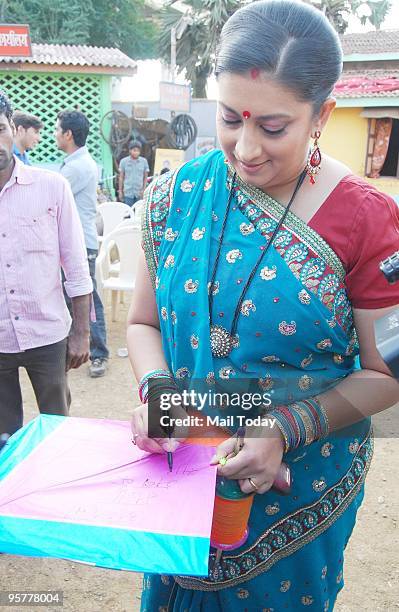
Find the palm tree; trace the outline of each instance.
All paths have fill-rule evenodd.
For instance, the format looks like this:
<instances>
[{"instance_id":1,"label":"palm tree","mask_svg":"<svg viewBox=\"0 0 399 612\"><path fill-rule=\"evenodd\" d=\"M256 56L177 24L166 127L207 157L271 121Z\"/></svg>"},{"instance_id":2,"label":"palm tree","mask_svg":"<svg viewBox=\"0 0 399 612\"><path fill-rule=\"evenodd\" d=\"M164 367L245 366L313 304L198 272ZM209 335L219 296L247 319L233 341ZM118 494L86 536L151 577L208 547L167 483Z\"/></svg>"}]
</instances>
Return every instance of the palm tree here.
<instances>
[{"instance_id":1,"label":"palm tree","mask_svg":"<svg viewBox=\"0 0 399 612\"><path fill-rule=\"evenodd\" d=\"M391 0L303 0L306 2L320 9L326 16L339 34L343 34L346 30L348 26L347 17L352 14L356 16L364 26L368 20L376 29L379 29L391 7ZM367 15L362 12L363 6L368 8Z\"/></svg>"},{"instance_id":2,"label":"palm tree","mask_svg":"<svg viewBox=\"0 0 399 612\"><path fill-rule=\"evenodd\" d=\"M368 1L361 3L369 8L369 14L360 16L359 18L363 26L366 24L367 20L374 26L376 30L379 30L386 17L390 10L392 3L390 0L368 0Z\"/></svg>"},{"instance_id":3,"label":"palm tree","mask_svg":"<svg viewBox=\"0 0 399 612\"><path fill-rule=\"evenodd\" d=\"M229 16L245 3L245 0L186 0L187 11L185 15L191 19L186 21L191 23L186 28L177 43L176 61L178 72L183 72L185 69L187 79L191 81L194 97L206 97L206 86L207 80L212 71L214 64L216 44L221 30ZM166 61L170 61L171 45L170 31L172 27L176 26L182 18L182 13L172 8L173 0L170 0L168 5L161 13L160 54Z\"/></svg>"}]
</instances>

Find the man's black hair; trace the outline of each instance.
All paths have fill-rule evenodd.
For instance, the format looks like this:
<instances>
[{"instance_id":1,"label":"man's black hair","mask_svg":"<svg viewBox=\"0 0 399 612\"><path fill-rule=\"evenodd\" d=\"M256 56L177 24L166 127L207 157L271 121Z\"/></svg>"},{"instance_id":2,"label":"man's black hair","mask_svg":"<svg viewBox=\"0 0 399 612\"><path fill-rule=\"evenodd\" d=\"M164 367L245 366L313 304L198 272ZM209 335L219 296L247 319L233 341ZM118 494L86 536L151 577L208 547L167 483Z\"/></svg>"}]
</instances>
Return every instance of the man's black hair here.
<instances>
[{"instance_id":1,"label":"man's black hair","mask_svg":"<svg viewBox=\"0 0 399 612\"><path fill-rule=\"evenodd\" d=\"M36 129L42 129L43 125L42 121L36 116L32 114L26 113L22 111L16 110L13 114L12 118L16 128L21 126L25 129L33 128Z\"/></svg>"},{"instance_id":2,"label":"man's black hair","mask_svg":"<svg viewBox=\"0 0 399 612\"><path fill-rule=\"evenodd\" d=\"M75 145L81 147L85 145L90 128L90 124L85 114L80 111L74 110L67 110L59 112L57 118L63 133L71 129Z\"/></svg>"},{"instance_id":3,"label":"man's black hair","mask_svg":"<svg viewBox=\"0 0 399 612\"><path fill-rule=\"evenodd\" d=\"M131 141L129 144L129 151L134 148L138 148L141 152L142 148L142 145L140 141L136 140L135 141Z\"/></svg>"},{"instance_id":4,"label":"man's black hair","mask_svg":"<svg viewBox=\"0 0 399 612\"><path fill-rule=\"evenodd\" d=\"M4 91L0 90L0 114L4 114L8 120L10 122L11 122L13 113L13 111L11 103L7 95Z\"/></svg>"}]
</instances>

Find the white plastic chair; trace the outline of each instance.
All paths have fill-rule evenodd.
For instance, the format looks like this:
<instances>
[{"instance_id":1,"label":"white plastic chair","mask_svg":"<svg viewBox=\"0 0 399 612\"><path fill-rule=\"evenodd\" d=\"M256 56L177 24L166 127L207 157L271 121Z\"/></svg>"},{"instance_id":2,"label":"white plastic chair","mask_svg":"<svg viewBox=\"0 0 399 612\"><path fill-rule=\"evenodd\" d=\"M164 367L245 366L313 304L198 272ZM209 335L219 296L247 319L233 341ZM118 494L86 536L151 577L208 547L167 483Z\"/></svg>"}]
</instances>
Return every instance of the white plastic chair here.
<instances>
[{"instance_id":1,"label":"white plastic chair","mask_svg":"<svg viewBox=\"0 0 399 612\"><path fill-rule=\"evenodd\" d=\"M142 199L137 201L136 201L134 205L132 207L132 215L131 213L132 218L133 218L139 222L141 221L141 217L144 204L144 200Z\"/></svg>"},{"instance_id":2,"label":"white plastic chair","mask_svg":"<svg viewBox=\"0 0 399 612\"><path fill-rule=\"evenodd\" d=\"M111 252L110 250L108 258L108 267L110 276L118 276L120 271L120 263L119 259L115 260L112 259L112 256L115 251ZM137 219L130 217L132 218L125 219L116 227L114 231L126 227L133 227L138 228L141 233L141 223ZM123 292L121 295L120 303L122 304L124 303L123 296Z\"/></svg>"},{"instance_id":3,"label":"white plastic chair","mask_svg":"<svg viewBox=\"0 0 399 612\"><path fill-rule=\"evenodd\" d=\"M120 222L124 220L127 217L131 217L132 210L130 206L121 202L105 202L97 206L97 211L101 214L103 222L103 236L98 236L98 240L101 245L104 241L104 238L118 226Z\"/></svg>"},{"instance_id":4,"label":"white plastic chair","mask_svg":"<svg viewBox=\"0 0 399 612\"><path fill-rule=\"evenodd\" d=\"M116 321L119 294L126 291L133 292L135 285L137 262L141 247L141 233L140 228L136 225L132 224L116 229L105 237L101 250L96 262L96 273L98 288L102 298L107 291L111 291L112 321ZM116 246L119 256L119 272L117 276L111 276L111 268L110 253L113 246Z\"/></svg>"}]
</instances>

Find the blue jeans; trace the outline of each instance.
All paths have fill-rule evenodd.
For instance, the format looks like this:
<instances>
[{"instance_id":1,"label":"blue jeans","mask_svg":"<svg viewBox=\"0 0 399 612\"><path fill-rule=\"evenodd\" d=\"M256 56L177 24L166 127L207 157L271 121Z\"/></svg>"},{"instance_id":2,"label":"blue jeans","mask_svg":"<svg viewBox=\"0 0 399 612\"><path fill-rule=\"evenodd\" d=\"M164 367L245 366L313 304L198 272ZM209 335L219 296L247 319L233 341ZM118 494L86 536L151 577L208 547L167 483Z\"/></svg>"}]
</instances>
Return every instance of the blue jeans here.
<instances>
[{"instance_id":1,"label":"blue jeans","mask_svg":"<svg viewBox=\"0 0 399 612\"><path fill-rule=\"evenodd\" d=\"M104 312L104 308L100 298L97 292L97 286L95 276L95 264L98 251L94 249L87 249L89 268L90 274L93 284L93 298L96 317L96 322L90 321L90 358L92 361L97 358L106 359L109 357L109 352L106 343L106 330Z\"/></svg>"},{"instance_id":2,"label":"blue jeans","mask_svg":"<svg viewBox=\"0 0 399 612\"><path fill-rule=\"evenodd\" d=\"M124 196L124 203L131 207L139 200L140 200L140 197L138 196L134 196L128 197L130 196Z\"/></svg>"}]
</instances>

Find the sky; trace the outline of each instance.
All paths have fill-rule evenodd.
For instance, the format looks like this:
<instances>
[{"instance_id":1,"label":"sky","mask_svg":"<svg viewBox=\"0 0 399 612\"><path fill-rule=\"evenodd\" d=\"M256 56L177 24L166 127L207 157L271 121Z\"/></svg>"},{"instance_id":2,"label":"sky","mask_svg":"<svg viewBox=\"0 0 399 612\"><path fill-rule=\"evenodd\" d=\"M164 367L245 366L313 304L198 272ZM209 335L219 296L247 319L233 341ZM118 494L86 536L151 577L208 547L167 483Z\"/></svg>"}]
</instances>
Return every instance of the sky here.
<instances>
[{"instance_id":1,"label":"sky","mask_svg":"<svg viewBox=\"0 0 399 612\"><path fill-rule=\"evenodd\" d=\"M138 61L138 71L136 77L126 77L122 78L120 85L114 92L113 98L118 101L136 102L141 101L155 101L159 99L159 81L168 79L167 69L163 68L160 61L156 60ZM399 0L392 0L392 8L382 27L384 29L399 29ZM372 29L370 25L362 27L359 21L354 18L350 21L347 33L354 32L366 32ZM216 94L216 86L214 80L210 79L208 86L208 98L214 98ZM184 83L184 79L179 75L177 82Z\"/></svg>"}]
</instances>

